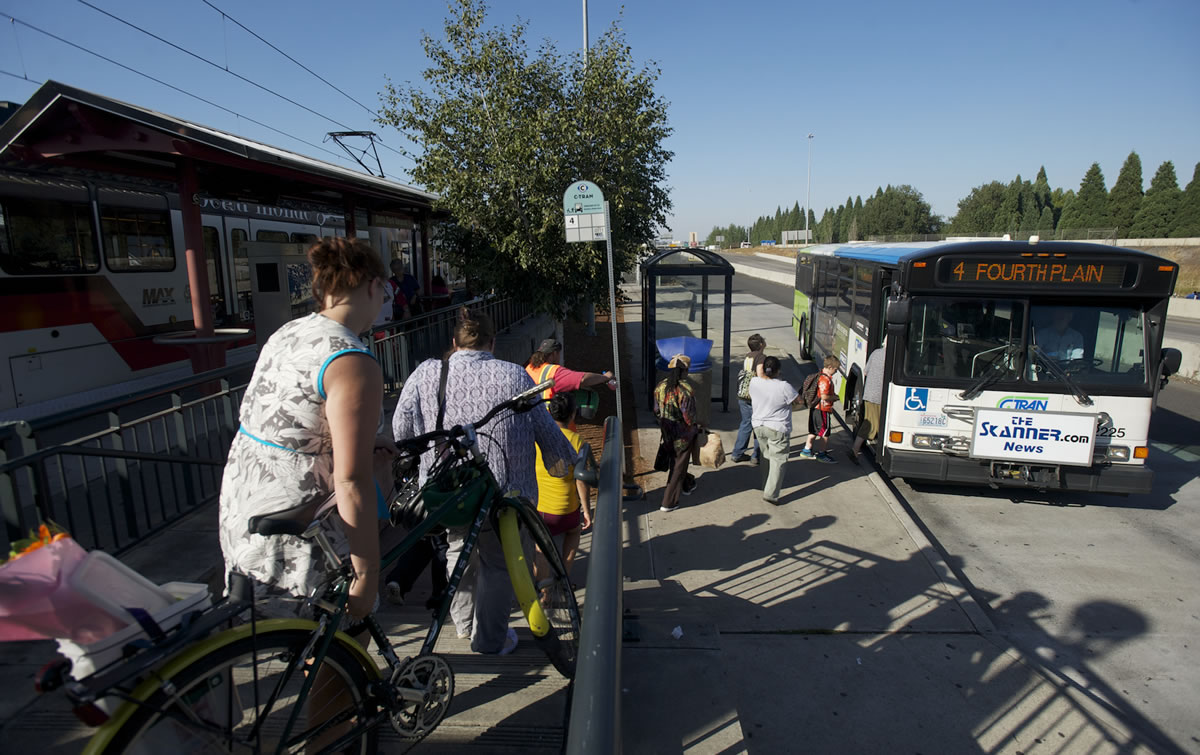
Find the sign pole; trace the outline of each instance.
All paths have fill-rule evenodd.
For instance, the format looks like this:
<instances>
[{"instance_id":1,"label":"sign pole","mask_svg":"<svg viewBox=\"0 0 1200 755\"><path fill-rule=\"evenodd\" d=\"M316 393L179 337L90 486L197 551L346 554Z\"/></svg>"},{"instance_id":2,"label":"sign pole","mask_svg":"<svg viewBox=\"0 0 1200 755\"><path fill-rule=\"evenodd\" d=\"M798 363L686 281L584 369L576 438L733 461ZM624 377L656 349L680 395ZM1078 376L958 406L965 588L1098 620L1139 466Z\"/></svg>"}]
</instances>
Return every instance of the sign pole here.
<instances>
[{"instance_id":1,"label":"sign pole","mask_svg":"<svg viewBox=\"0 0 1200 755\"><path fill-rule=\"evenodd\" d=\"M617 330L617 311L615 291L615 271L611 229L609 201L605 200L604 206L609 284L610 316L610 327L612 342L614 373L616 384L616 405L618 421L624 433L625 428L622 411L621 391L623 386L619 358L619 352Z\"/></svg>"}]
</instances>

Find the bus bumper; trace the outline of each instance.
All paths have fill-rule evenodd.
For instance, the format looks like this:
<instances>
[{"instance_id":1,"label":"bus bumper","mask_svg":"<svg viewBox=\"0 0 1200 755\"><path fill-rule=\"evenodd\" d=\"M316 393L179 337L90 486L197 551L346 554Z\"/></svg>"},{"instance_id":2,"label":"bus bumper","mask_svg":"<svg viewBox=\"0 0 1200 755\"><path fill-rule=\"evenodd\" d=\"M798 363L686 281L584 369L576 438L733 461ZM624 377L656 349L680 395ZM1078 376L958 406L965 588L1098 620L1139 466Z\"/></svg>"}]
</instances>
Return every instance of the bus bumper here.
<instances>
[{"instance_id":1,"label":"bus bumper","mask_svg":"<svg viewBox=\"0 0 1200 755\"><path fill-rule=\"evenodd\" d=\"M898 477L968 484L1126 494L1142 494L1151 492L1154 479L1154 471L1146 466L1130 466L1118 465L1083 467L1061 466L1059 470L1057 485L1019 479L991 478L988 461L955 456L889 449L882 459L882 470L892 477Z\"/></svg>"}]
</instances>

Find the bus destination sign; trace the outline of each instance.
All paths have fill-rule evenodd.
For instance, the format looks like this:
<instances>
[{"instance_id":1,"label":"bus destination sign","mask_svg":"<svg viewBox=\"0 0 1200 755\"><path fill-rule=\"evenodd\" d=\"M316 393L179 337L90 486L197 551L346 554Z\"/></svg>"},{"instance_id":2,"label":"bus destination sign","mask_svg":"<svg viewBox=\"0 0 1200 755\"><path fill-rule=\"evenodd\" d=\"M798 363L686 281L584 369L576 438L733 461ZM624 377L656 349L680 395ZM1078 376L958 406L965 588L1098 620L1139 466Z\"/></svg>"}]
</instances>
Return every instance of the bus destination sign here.
<instances>
[{"instance_id":1,"label":"bus destination sign","mask_svg":"<svg viewBox=\"0 0 1200 755\"><path fill-rule=\"evenodd\" d=\"M948 285L1015 287L1032 286L1044 286L1078 288L1119 289L1125 286L1128 263L1124 261L1091 261L1061 258L1016 260L1012 258L946 257L939 261L939 278L941 283Z\"/></svg>"}]
</instances>

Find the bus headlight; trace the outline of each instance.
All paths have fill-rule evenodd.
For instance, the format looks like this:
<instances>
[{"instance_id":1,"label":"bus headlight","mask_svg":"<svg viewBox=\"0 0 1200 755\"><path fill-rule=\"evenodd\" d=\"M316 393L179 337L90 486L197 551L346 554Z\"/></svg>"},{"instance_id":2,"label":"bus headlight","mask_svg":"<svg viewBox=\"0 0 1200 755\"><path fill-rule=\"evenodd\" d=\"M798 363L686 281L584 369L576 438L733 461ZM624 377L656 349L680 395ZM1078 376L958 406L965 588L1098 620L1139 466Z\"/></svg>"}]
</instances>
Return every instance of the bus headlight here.
<instances>
[{"instance_id":1,"label":"bus headlight","mask_svg":"<svg viewBox=\"0 0 1200 755\"><path fill-rule=\"evenodd\" d=\"M1130 451L1129 447L1119 446L1108 446L1105 453L1107 459L1115 461L1128 461L1130 458Z\"/></svg>"},{"instance_id":2,"label":"bus headlight","mask_svg":"<svg viewBox=\"0 0 1200 755\"><path fill-rule=\"evenodd\" d=\"M912 446L916 448L937 450L941 450L949 440L949 436L937 435L915 434L912 437Z\"/></svg>"}]
</instances>

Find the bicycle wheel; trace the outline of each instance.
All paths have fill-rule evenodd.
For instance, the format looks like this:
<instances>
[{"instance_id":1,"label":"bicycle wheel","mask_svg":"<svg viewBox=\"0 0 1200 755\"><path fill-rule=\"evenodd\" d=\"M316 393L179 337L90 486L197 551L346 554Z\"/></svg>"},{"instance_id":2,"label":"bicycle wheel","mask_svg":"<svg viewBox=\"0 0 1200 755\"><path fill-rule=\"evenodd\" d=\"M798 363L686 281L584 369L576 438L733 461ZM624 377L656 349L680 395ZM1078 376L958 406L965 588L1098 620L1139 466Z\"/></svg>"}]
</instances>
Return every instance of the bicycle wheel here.
<instances>
[{"instance_id":1,"label":"bicycle wheel","mask_svg":"<svg viewBox=\"0 0 1200 755\"><path fill-rule=\"evenodd\" d=\"M93 738L85 752L122 753L237 753L321 751L357 726L376 718L377 704L367 693L367 684L380 676L363 650L354 650L338 639L330 646L305 703L297 705L307 668L293 668L293 661L309 652L316 624L297 620L259 621L257 634L252 636L247 625L213 636L162 669L159 675L141 686L133 695L141 703L127 703ZM378 727L372 724L338 748L339 752L372 753L376 751ZM297 718L289 729L288 723L293 714Z\"/></svg>"},{"instance_id":2,"label":"bicycle wheel","mask_svg":"<svg viewBox=\"0 0 1200 755\"><path fill-rule=\"evenodd\" d=\"M510 567L510 576L519 599L524 591L533 586L537 606L530 606L533 610L544 615L545 622L526 611L535 640L557 670L569 680L574 677L579 648L581 619L575 593L555 543L532 504L524 500L510 505L501 515L501 538ZM505 519L511 516L515 523L526 529L549 567L551 573L542 576L537 585L531 585L532 580L528 565L522 570L513 570L513 560L523 560L523 552L520 559L508 559L513 550L521 551L519 532L506 535ZM548 623L548 631L538 631L539 626L544 628ZM527 583L518 588L518 579Z\"/></svg>"}]
</instances>

